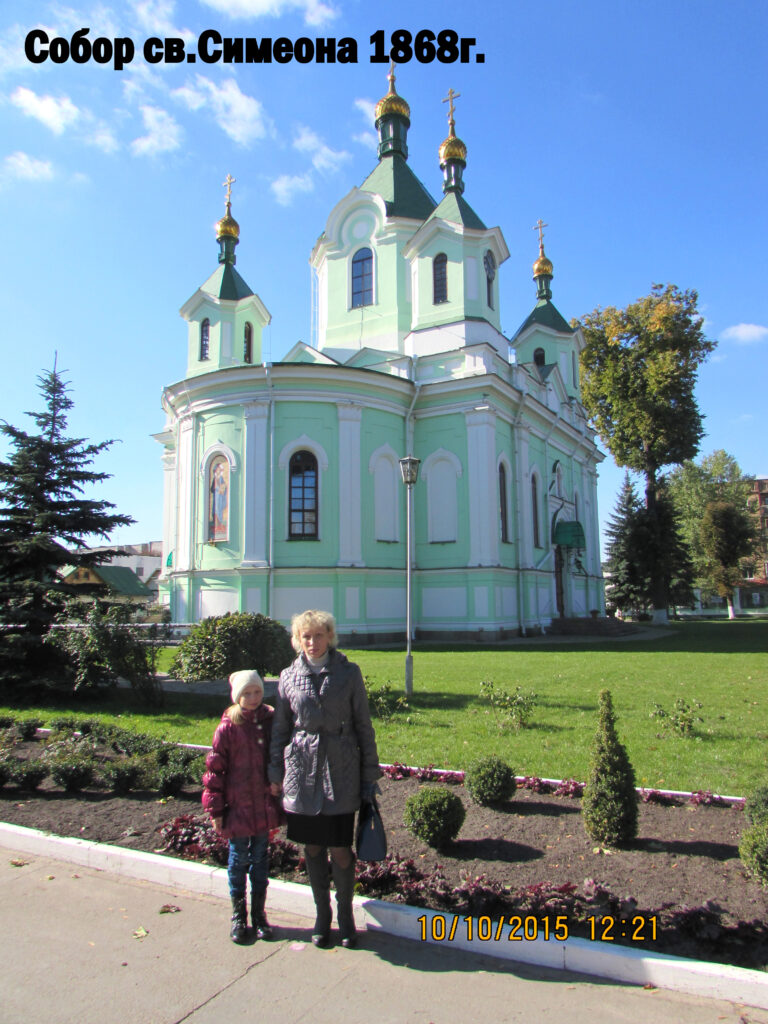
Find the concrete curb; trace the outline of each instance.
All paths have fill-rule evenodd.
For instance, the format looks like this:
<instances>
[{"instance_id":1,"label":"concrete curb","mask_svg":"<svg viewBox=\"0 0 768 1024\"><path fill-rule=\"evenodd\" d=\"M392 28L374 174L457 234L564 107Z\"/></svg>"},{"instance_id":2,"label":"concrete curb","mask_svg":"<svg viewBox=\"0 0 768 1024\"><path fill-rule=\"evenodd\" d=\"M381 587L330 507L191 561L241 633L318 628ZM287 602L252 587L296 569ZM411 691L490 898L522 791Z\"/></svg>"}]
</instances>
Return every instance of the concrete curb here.
<instances>
[{"instance_id":1,"label":"concrete curb","mask_svg":"<svg viewBox=\"0 0 768 1024\"><path fill-rule=\"evenodd\" d=\"M656 987L768 1009L768 973L661 954L647 954L640 950L574 938L563 941L539 938L513 943L508 942L508 928L497 942L492 934L483 939L467 934L468 926L464 917L359 896L355 898L355 917L358 928L375 930L413 941L423 941L535 966L566 970L629 984ZM156 854L136 851L80 839L59 837L22 826L0 823L0 847L22 853L48 857L126 878L183 888L191 892L228 899L227 870ZM276 910L309 918L314 917L314 904L308 886L273 879L270 883L270 903ZM456 927L449 940L447 933L456 921Z\"/></svg>"}]
</instances>

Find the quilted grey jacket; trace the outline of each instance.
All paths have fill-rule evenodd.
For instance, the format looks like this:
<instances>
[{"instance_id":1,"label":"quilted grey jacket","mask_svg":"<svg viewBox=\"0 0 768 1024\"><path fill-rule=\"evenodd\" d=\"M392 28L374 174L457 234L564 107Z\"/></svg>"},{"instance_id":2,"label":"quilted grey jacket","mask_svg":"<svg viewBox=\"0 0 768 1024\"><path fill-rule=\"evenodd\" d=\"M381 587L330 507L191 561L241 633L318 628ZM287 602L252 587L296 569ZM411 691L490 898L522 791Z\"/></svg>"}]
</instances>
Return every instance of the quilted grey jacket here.
<instances>
[{"instance_id":1,"label":"quilted grey jacket","mask_svg":"<svg viewBox=\"0 0 768 1024\"><path fill-rule=\"evenodd\" d=\"M273 720L269 771L269 781L283 784L283 804L286 811L301 814L338 814L354 812L360 805L360 782L375 782L381 775L375 738L360 668L337 650L332 649L317 681L303 656L299 656L280 676L276 711Z\"/></svg>"}]
</instances>

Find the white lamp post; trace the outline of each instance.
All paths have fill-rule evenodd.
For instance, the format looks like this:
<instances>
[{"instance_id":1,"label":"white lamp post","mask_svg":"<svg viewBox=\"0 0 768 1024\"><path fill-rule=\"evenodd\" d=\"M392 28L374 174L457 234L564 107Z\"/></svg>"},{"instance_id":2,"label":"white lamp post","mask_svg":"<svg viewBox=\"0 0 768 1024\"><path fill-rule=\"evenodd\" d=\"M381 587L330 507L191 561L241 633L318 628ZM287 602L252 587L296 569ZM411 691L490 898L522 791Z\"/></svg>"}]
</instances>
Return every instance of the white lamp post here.
<instances>
[{"instance_id":1,"label":"white lamp post","mask_svg":"<svg viewBox=\"0 0 768 1024\"><path fill-rule=\"evenodd\" d=\"M412 580L411 576L412 556L412 489L417 480L420 460L412 456L408 456L399 460L402 478L407 490L407 571L406 575L407 591L407 638L405 673L405 691L406 697L411 696L413 691L413 662L411 650L412 630Z\"/></svg>"}]
</instances>

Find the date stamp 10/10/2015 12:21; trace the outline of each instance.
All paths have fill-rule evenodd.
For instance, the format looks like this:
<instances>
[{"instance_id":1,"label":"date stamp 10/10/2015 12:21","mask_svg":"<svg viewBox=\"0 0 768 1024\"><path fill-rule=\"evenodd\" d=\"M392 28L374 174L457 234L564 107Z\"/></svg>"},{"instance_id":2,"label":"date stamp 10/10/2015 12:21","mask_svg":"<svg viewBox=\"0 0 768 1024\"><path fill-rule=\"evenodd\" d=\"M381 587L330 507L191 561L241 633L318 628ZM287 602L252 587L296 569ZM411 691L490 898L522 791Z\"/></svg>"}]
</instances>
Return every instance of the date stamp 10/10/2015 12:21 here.
<instances>
[{"instance_id":1,"label":"date stamp 10/10/2015 12:21","mask_svg":"<svg viewBox=\"0 0 768 1024\"><path fill-rule=\"evenodd\" d=\"M501 916L497 921L488 916L435 915L421 915L418 919L420 941L453 942L462 939L469 941L477 940L482 942L554 940L565 941L571 938L569 920L565 915L552 916ZM586 933L579 936L590 941L643 943L657 939L657 917L637 914L626 918L611 916L596 917L592 916L585 918Z\"/></svg>"}]
</instances>

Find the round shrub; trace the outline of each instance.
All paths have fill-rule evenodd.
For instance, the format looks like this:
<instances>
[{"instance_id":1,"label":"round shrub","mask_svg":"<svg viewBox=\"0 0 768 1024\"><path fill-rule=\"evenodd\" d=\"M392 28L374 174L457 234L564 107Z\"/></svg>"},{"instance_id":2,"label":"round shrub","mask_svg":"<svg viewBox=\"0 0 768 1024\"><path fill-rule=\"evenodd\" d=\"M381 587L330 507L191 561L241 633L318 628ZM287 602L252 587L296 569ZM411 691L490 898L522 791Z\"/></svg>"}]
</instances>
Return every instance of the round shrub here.
<instances>
[{"instance_id":1,"label":"round shrub","mask_svg":"<svg viewBox=\"0 0 768 1024\"><path fill-rule=\"evenodd\" d=\"M35 790L50 773L50 767L40 759L34 760L18 760L12 765L11 774L12 781L22 789L29 790Z\"/></svg>"},{"instance_id":2,"label":"round shrub","mask_svg":"<svg viewBox=\"0 0 768 1024\"><path fill-rule=\"evenodd\" d=\"M139 787L142 777L144 766L140 759L134 758L109 762L102 768L101 774L105 784L118 795L125 795Z\"/></svg>"},{"instance_id":3,"label":"round shrub","mask_svg":"<svg viewBox=\"0 0 768 1024\"><path fill-rule=\"evenodd\" d=\"M0 789L2 789L5 784L11 777L12 766L9 758L0 758Z\"/></svg>"},{"instance_id":4,"label":"round shrub","mask_svg":"<svg viewBox=\"0 0 768 1024\"><path fill-rule=\"evenodd\" d=\"M511 767L498 756L488 756L474 761L470 766L465 774L464 784L473 800L477 803L485 806L505 801L511 798L515 791L516 787L515 775Z\"/></svg>"},{"instance_id":5,"label":"round shrub","mask_svg":"<svg viewBox=\"0 0 768 1024\"><path fill-rule=\"evenodd\" d=\"M43 719L31 717L18 719L16 723L16 727L22 740L28 741L34 739L37 730L43 726Z\"/></svg>"},{"instance_id":6,"label":"round shrub","mask_svg":"<svg viewBox=\"0 0 768 1024\"><path fill-rule=\"evenodd\" d=\"M443 787L424 787L407 799L403 820L407 829L429 846L440 848L455 839L464 821L465 811L462 801L456 794Z\"/></svg>"},{"instance_id":7,"label":"round shrub","mask_svg":"<svg viewBox=\"0 0 768 1024\"><path fill-rule=\"evenodd\" d=\"M245 668L254 668L262 674L277 674L291 663L295 656L288 632L279 622L260 614L240 613L228 613L223 616L208 618L197 624L179 648L170 669L170 674L187 682L210 679L224 678L234 671Z\"/></svg>"},{"instance_id":8,"label":"round shrub","mask_svg":"<svg viewBox=\"0 0 768 1024\"><path fill-rule=\"evenodd\" d=\"M56 716L49 721L49 727L52 733L61 733L72 734L76 729L76 724L77 720L75 716Z\"/></svg>"},{"instance_id":9,"label":"round shrub","mask_svg":"<svg viewBox=\"0 0 768 1024\"><path fill-rule=\"evenodd\" d=\"M768 821L768 786L759 786L747 798L745 804L745 815L748 823L752 825Z\"/></svg>"},{"instance_id":10,"label":"round shrub","mask_svg":"<svg viewBox=\"0 0 768 1024\"><path fill-rule=\"evenodd\" d=\"M68 792L77 792L93 783L95 776L95 763L90 757L72 754L52 759L50 763L51 769L50 774L54 781Z\"/></svg>"},{"instance_id":11,"label":"round shrub","mask_svg":"<svg viewBox=\"0 0 768 1024\"><path fill-rule=\"evenodd\" d=\"M167 764L159 768L158 775L158 790L161 796L165 797L172 796L176 796L183 788L187 780L187 773L185 768L172 764Z\"/></svg>"},{"instance_id":12,"label":"round shrub","mask_svg":"<svg viewBox=\"0 0 768 1024\"><path fill-rule=\"evenodd\" d=\"M16 719L12 714L0 714L0 730L9 729L15 725Z\"/></svg>"},{"instance_id":13,"label":"round shrub","mask_svg":"<svg viewBox=\"0 0 768 1024\"><path fill-rule=\"evenodd\" d=\"M746 869L760 881L764 886L768 886L768 819L749 826L742 834L739 845L739 855Z\"/></svg>"}]
</instances>

